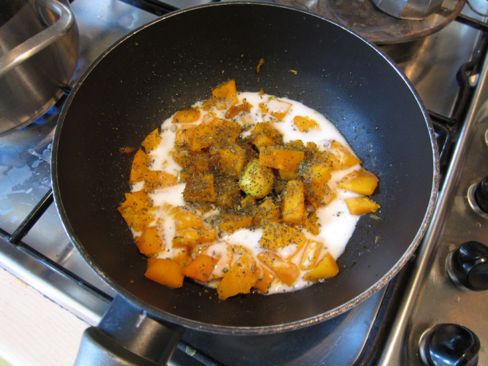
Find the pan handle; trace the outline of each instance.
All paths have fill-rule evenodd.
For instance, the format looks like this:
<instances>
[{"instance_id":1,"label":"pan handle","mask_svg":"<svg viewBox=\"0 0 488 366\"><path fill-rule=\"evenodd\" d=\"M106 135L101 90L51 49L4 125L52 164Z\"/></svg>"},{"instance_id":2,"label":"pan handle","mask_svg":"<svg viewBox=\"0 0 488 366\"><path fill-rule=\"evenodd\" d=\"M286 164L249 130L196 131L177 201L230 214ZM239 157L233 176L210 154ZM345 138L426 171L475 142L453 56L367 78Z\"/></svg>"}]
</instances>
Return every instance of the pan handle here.
<instances>
[{"instance_id":1,"label":"pan handle","mask_svg":"<svg viewBox=\"0 0 488 366\"><path fill-rule=\"evenodd\" d=\"M164 365L170 359L183 332L181 327L162 323L147 316L145 311L131 304L120 296L116 296L106 313L97 327L91 327L86 329L83 335L75 364L76 366L93 365L122 366L145 366Z\"/></svg>"}]
</instances>

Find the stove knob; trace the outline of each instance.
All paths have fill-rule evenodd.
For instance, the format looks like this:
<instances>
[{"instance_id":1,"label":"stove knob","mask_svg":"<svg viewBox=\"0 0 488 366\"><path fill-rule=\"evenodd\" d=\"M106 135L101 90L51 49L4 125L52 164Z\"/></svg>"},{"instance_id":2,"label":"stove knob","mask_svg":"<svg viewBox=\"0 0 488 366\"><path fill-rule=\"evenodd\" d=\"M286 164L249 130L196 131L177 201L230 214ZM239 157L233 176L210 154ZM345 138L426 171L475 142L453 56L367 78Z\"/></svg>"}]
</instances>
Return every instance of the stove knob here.
<instances>
[{"instance_id":1,"label":"stove knob","mask_svg":"<svg viewBox=\"0 0 488 366\"><path fill-rule=\"evenodd\" d=\"M488 247L476 241L471 241L463 244L450 255L448 259L447 266L449 277L457 284L459 284L471 290L477 291L488 290Z\"/></svg>"},{"instance_id":2,"label":"stove knob","mask_svg":"<svg viewBox=\"0 0 488 366\"><path fill-rule=\"evenodd\" d=\"M487 176L480 181L476 187L475 192L475 199L480 209L486 213L488 213L488 176Z\"/></svg>"},{"instance_id":3,"label":"stove knob","mask_svg":"<svg viewBox=\"0 0 488 366\"><path fill-rule=\"evenodd\" d=\"M419 354L423 365L434 366L475 366L478 362L478 353L480 349L480 342L478 337L470 330L463 326L455 324L438 324L424 333L421 338L419 344Z\"/></svg>"}]
</instances>

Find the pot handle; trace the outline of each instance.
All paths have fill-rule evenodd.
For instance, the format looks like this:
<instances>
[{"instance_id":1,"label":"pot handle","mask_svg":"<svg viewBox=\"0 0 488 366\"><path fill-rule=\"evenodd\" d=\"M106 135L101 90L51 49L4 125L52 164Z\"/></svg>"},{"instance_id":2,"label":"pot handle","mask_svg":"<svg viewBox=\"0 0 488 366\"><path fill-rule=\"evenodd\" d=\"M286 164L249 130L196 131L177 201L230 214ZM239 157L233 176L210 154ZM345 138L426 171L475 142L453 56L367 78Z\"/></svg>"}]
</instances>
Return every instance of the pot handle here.
<instances>
[{"instance_id":1,"label":"pot handle","mask_svg":"<svg viewBox=\"0 0 488 366\"><path fill-rule=\"evenodd\" d=\"M25 41L0 57L0 76L1 76L16 66L39 52L67 33L74 23L74 17L70 9L65 5L56 0L40 0L41 3L59 16L59 17L55 23Z\"/></svg>"},{"instance_id":2,"label":"pot handle","mask_svg":"<svg viewBox=\"0 0 488 366\"><path fill-rule=\"evenodd\" d=\"M131 304L123 298L117 295L97 327L87 328L83 334L75 366L94 365L121 366L149 366L164 365L170 359L183 332L181 327L162 323L148 317L145 311Z\"/></svg>"}]
</instances>

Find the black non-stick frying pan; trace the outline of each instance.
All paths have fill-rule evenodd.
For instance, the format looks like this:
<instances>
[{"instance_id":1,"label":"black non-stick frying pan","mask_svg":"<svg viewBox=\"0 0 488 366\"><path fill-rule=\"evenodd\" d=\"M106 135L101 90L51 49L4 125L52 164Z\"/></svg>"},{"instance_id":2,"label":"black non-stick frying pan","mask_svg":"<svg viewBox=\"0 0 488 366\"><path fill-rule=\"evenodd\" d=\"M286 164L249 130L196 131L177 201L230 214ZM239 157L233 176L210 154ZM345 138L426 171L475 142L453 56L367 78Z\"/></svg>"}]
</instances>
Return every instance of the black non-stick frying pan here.
<instances>
[{"instance_id":1,"label":"black non-stick frying pan","mask_svg":"<svg viewBox=\"0 0 488 366\"><path fill-rule=\"evenodd\" d=\"M92 351L101 344L116 354L142 361L133 354L141 351L146 359L159 359L162 348L159 336L172 335L160 330L159 322L213 332L239 334L261 334L285 331L305 327L341 314L364 300L388 282L401 268L416 248L429 220L437 190L437 157L432 127L415 92L402 73L373 46L355 34L325 19L289 8L262 4L221 3L173 13L136 31L115 45L98 60L77 84L64 107L56 133L53 151L53 185L56 204L68 234L87 261L120 295L102 322L101 329L91 328L85 346ZM132 157L118 151L123 146L139 146L144 136L177 110L208 97L212 87L228 79L235 79L240 91L256 91L263 88L267 93L298 100L326 115L337 127L364 162L364 166L379 175L381 183L375 198L381 205L380 219L363 216L340 261L341 272L338 277L297 292L267 296L252 294L219 301L216 293L188 280L182 289L168 289L144 278L146 259L139 254L129 230L116 209L129 189L128 178ZM145 341L135 341L132 332L141 328ZM255 70L259 58L266 60L258 75ZM114 339L124 344L124 349L115 344Z\"/></svg>"}]
</instances>

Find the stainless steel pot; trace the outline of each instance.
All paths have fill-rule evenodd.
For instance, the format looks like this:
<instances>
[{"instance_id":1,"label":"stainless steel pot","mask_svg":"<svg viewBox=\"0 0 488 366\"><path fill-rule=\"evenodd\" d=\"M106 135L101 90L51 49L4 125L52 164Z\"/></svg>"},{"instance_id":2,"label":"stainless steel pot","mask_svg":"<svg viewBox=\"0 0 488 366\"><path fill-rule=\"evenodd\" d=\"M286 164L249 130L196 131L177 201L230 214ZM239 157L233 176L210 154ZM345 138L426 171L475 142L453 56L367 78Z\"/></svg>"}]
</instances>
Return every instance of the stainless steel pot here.
<instances>
[{"instance_id":1,"label":"stainless steel pot","mask_svg":"<svg viewBox=\"0 0 488 366\"><path fill-rule=\"evenodd\" d=\"M79 48L78 31L74 17L68 5L56 0L9 0L3 4L0 13L0 134L31 122L46 112L63 94L63 88L69 84L77 61Z\"/></svg>"},{"instance_id":2,"label":"stainless steel pot","mask_svg":"<svg viewBox=\"0 0 488 366\"><path fill-rule=\"evenodd\" d=\"M428 16L440 8L445 0L372 0L375 5L381 10L386 13L397 18L413 20L421 20Z\"/></svg>"}]
</instances>

